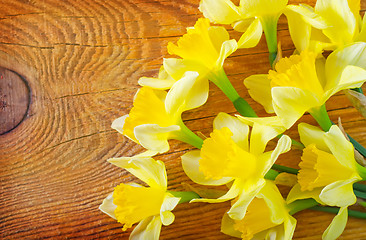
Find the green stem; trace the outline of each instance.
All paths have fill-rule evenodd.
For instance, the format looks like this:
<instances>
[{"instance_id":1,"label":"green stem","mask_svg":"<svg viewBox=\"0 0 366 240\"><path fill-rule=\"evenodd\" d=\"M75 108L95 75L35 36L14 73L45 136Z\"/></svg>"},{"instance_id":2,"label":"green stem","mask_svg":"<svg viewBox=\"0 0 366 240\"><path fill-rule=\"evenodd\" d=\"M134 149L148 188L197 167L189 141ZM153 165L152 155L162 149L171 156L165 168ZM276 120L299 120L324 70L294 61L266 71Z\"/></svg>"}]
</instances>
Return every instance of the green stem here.
<instances>
[{"instance_id":1,"label":"green stem","mask_svg":"<svg viewBox=\"0 0 366 240\"><path fill-rule=\"evenodd\" d=\"M272 68L275 66L273 66L277 55L277 24L279 17L280 16L274 16L276 17L270 16L266 16L268 17L261 17L260 20L262 25L266 40L269 53L269 61Z\"/></svg>"},{"instance_id":2,"label":"green stem","mask_svg":"<svg viewBox=\"0 0 366 240\"><path fill-rule=\"evenodd\" d=\"M269 180L275 180L276 178L279 174L280 173L272 169L270 169L266 174L264 177Z\"/></svg>"},{"instance_id":3,"label":"green stem","mask_svg":"<svg viewBox=\"0 0 366 240\"><path fill-rule=\"evenodd\" d=\"M298 174L298 171L300 170L292 168L276 164L273 164L272 169L282 172L288 172L286 173L296 174L294 175Z\"/></svg>"},{"instance_id":4,"label":"green stem","mask_svg":"<svg viewBox=\"0 0 366 240\"><path fill-rule=\"evenodd\" d=\"M339 210L339 208L335 207L317 206L313 206L315 207L311 207L310 209L318 211L322 211L325 212L337 214ZM352 217L364 219L366 219L366 214L365 212L361 212L352 210L348 210L348 215Z\"/></svg>"},{"instance_id":5,"label":"green stem","mask_svg":"<svg viewBox=\"0 0 366 240\"><path fill-rule=\"evenodd\" d=\"M316 206L320 203L317 202L313 199L304 199L302 200L297 200L289 204L288 203L289 214L292 215L300 211L311 208L312 207Z\"/></svg>"},{"instance_id":6,"label":"green stem","mask_svg":"<svg viewBox=\"0 0 366 240\"><path fill-rule=\"evenodd\" d=\"M170 193L175 197L179 197L181 198L179 202L180 203L190 202L190 201L194 199L201 198L197 193L193 192L176 191L167 191Z\"/></svg>"},{"instance_id":7,"label":"green stem","mask_svg":"<svg viewBox=\"0 0 366 240\"><path fill-rule=\"evenodd\" d=\"M353 185L353 189L364 192L366 192L366 185L364 184L358 183L354 183Z\"/></svg>"},{"instance_id":8,"label":"green stem","mask_svg":"<svg viewBox=\"0 0 366 240\"><path fill-rule=\"evenodd\" d=\"M352 90L357 92L363 94L363 92L362 88L352 88Z\"/></svg>"},{"instance_id":9,"label":"green stem","mask_svg":"<svg viewBox=\"0 0 366 240\"><path fill-rule=\"evenodd\" d=\"M360 198L365 199L366 199L366 193L361 191L355 190L356 189L353 190L355 195Z\"/></svg>"},{"instance_id":10,"label":"green stem","mask_svg":"<svg viewBox=\"0 0 366 240\"><path fill-rule=\"evenodd\" d=\"M194 133L181 121L180 125L179 123L180 128L181 128L179 132L175 134L176 135L171 138L173 138L189 144L199 149L201 149L203 144L203 140Z\"/></svg>"},{"instance_id":11,"label":"green stem","mask_svg":"<svg viewBox=\"0 0 366 240\"><path fill-rule=\"evenodd\" d=\"M221 69L217 71L212 73L209 75L209 79L228 97L233 104L236 109L242 116L249 117L257 117L256 113L255 112L247 102L242 98L239 95L235 89L232 85L225 72L222 68Z\"/></svg>"},{"instance_id":12,"label":"green stem","mask_svg":"<svg viewBox=\"0 0 366 240\"><path fill-rule=\"evenodd\" d=\"M357 163L356 162L356 166L358 173L362 179L362 180L366 180L366 168Z\"/></svg>"},{"instance_id":13,"label":"green stem","mask_svg":"<svg viewBox=\"0 0 366 240\"><path fill-rule=\"evenodd\" d=\"M309 112L318 123L324 131L328 132L330 128L333 124L331 121L327 112L324 103L323 105L317 108L312 108Z\"/></svg>"}]
</instances>

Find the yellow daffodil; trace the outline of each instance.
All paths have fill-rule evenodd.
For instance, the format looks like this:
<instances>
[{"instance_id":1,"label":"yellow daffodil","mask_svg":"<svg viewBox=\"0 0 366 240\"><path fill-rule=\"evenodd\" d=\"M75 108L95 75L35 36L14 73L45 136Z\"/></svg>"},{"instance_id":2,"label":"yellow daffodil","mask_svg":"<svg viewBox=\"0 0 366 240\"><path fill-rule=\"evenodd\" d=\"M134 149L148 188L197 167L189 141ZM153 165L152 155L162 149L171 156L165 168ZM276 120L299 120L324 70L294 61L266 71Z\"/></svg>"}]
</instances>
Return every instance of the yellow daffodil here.
<instances>
[{"instance_id":1,"label":"yellow daffodil","mask_svg":"<svg viewBox=\"0 0 366 240\"><path fill-rule=\"evenodd\" d=\"M300 51L307 49L320 53L323 49L328 50L334 50L347 44L353 43L357 41L366 41L366 19L362 22L359 12L360 10L360 1L354 0L336 0L332 1L324 0L317 0L315 7L315 9L307 5L291 6L286 13L288 20L290 33L296 47Z\"/></svg>"},{"instance_id":2,"label":"yellow daffodil","mask_svg":"<svg viewBox=\"0 0 366 240\"><path fill-rule=\"evenodd\" d=\"M233 103L237 110L243 115L252 117L257 115L245 100L241 98L231 83L223 69L224 60L237 49L237 42L233 39L229 40L229 35L224 27L214 26L210 26L210 23L208 19L200 18L196 23L193 28L188 28L187 33L178 40L177 45L170 42L168 45L168 52L179 56L183 59L170 58L164 60L164 68L166 72L174 78L176 78L186 71L193 71L198 72L199 76L196 91L199 95L203 95L204 90L207 96L208 90L208 84L207 79L211 80L216 86L220 88Z\"/></svg>"},{"instance_id":3,"label":"yellow daffodil","mask_svg":"<svg viewBox=\"0 0 366 240\"><path fill-rule=\"evenodd\" d=\"M253 99L263 105L267 112L271 113L275 112L285 127L289 128L306 112L311 113L320 124L323 119L320 115L324 109L324 104L332 95L341 90L346 89L360 87L366 79L366 50L366 43L355 43L338 49L330 54L326 61L322 58L318 59L315 53L307 51L303 51L300 55L294 55L288 58L282 58L275 66L276 71L270 70L269 74L253 75L245 79L244 83L249 90L249 93Z\"/></svg>"},{"instance_id":4,"label":"yellow daffodil","mask_svg":"<svg viewBox=\"0 0 366 240\"><path fill-rule=\"evenodd\" d=\"M222 220L221 231L225 234L247 240L254 239L288 240L292 239L296 224L296 220L290 215L285 202L276 185L272 182L267 180L264 186L251 202L246 211L245 217L241 220L232 220L226 213Z\"/></svg>"},{"instance_id":5,"label":"yellow daffodil","mask_svg":"<svg viewBox=\"0 0 366 240\"><path fill-rule=\"evenodd\" d=\"M337 215L323 235L323 239L335 239L342 233L347 221L347 207L356 203L356 197L353 191L353 184L361 180L365 170L356 163L355 159L353 146L345 137L341 131L337 126L333 125L328 132L324 132L318 128L301 122L298 127L301 140L305 146L301 160L298 176L298 182L289 193L287 201L290 203L298 199L303 199L312 198L321 204L341 207Z\"/></svg>"},{"instance_id":6,"label":"yellow daffodil","mask_svg":"<svg viewBox=\"0 0 366 240\"><path fill-rule=\"evenodd\" d=\"M279 134L276 129L256 123L254 123L250 136L250 145L248 141L249 133L249 126L238 119L221 112L214 120L214 130L211 134L204 142L201 151L192 151L182 156L182 162L183 168L186 173L194 182L205 185L222 185L231 182L232 184L228 192L217 199L196 199L195 202L223 202L237 197L237 200L228 212L229 216L234 219L239 220L244 217L248 205L264 185L265 183L264 177L268 172L280 154L289 151L292 142L288 136L282 136L278 142L276 148L272 151L264 152L266 146L268 142Z\"/></svg>"},{"instance_id":7,"label":"yellow daffodil","mask_svg":"<svg viewBox=\"0 0 366 240\"><path fill-rule=\"evenodd\" d=\"M168 139L177 139L192 144L193 146L200 147L203 141L190 131L183 123L181 119L181 113L186 110L191 109L196 107L204 102L201 98L191 98L192 92L196 91L192 87L198 74L194 72L186 72L180 81L176 82L172 87L168 93L162 90L157 90L147 87L142 87L137 93L134 100L134 105L129 114L117 119L113 122L112 127L137 143L149 150L162 153L169 150Z\"/></svg>"},{"instance_id":8,"label":"yellow daffodil","mask_svg":"<svg viewBox=\"0 0 366 240\"><path fill-rule=\"evenodd\" d=\"M99 208L108 215L116 219L123 224L123 232L139 221L139 223L132 232L130 236L130 240L147 239L159 239L160 232L162 224L169 225L175 220L172 211L179 202L181 198L175 197L167 191L167 178L164 163L160 161L156 161L149 156L154 153L148 152L132 157L113 158L108 161L114 164L125 169L137 177L148 185L148 188L134 183L128 184L123 183L117 186L112 194L107 197Z\"/></svg>"}]
</instances>

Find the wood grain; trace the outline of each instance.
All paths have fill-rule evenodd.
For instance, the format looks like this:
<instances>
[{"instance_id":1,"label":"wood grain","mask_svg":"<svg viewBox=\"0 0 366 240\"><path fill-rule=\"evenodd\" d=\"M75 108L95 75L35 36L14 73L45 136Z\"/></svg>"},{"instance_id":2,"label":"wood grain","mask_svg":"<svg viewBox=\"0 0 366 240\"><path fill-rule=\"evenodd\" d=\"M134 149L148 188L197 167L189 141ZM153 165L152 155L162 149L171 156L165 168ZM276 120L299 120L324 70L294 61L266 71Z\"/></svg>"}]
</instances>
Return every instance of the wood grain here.
<instances>
[{"instance_id":1,"label":"wood grain","mask_svg":"<svg viewBox=\"0 0 366 240\"><path fill-rule=\"evenodd\" d=\"M144 150L110 128L111 122L131 109L133 95L139 87L136 81L143 76L156 76L164 57L168 57L166 46L168 42L177 40L202 14L197 10L199 0L83 0L41 0L0 0L0 66L15 72L24 77L31 91L29 109L24 120L13 130L0 136L0 174L1 178L0 213L0 239L40 239L44 238L61 239L127 239L130 231L122 232L121 225L98 210L99 203L121 182L137 181L133 176L106 162L109 157L134 155ZM162 228L161 239L231 239L219 232L221 216L229 208L229 203L217 204L195 204L180 204L174 211L176 219L173 225ZM264 110L250 98L242 82L248 75L268 72L267 53L264 38L259 45L252 49L238 51L226 61L225 67L230 79L239 92L257 111L259 115L265 116ZM215 86L211 85L209 100L203 107L184 113L183 117L188 127L208 136L212 129L212 119L221 111L235 113L234 109L229 101ZM327 105L332 121L340 117L347 132L362 144L366 146L366 122L341 92L332 98ZM176 141L171 141L171 151L158 157L166 163L170 189L183 190L182 183L194 184L183 174L179 157L192 147ZM307 211L296 215L298 222L295 239L319 239L333 216L329 214ZM342 239L366 239L365 220L350 219ZM285 18L281 18L278 32L285 54L290 55L294 49L289 36ZM301 152L294 151L281 157L280 161L296 168ZM316 123L306 114L301 120L314 124ZM295 127L288 132L291 137L298 138ZM314 5L315 0L306 0L307 4ZM366 9L366 1L362 0L362 9ZM237 33L230 31L233 37L240 37Z\"/></svg>"}]
</instances>

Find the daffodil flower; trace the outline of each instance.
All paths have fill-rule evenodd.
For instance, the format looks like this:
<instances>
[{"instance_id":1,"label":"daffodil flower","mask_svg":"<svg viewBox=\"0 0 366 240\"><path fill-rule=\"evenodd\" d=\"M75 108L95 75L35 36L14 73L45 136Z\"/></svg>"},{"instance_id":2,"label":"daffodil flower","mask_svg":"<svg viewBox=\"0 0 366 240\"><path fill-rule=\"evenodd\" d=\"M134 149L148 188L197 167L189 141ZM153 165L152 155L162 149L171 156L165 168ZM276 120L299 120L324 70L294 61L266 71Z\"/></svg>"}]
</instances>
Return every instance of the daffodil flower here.
<instances>
[{"instance_id":1,"label":"daffodil flower","mask_svg":"<svg viewBox=\"0 0 366 240\"><path fill-rule=\"evenodd\" d=\"M238 119L221 112L214 120L214 129L209 138L204 141L201 151L192 151L182 156L182 163L185 173L195 182L204 185L221 185L231 183L231 186L227 193L217 199L195 199L194 202L210 202L210 203L227 201L231 199L238 198L231 208L228 212L229 216L234 219L239 220L243 218L249 204L256 195L265 184L264 176L268 174L273 164L281 153L289 151L292 142L288 136L282 136L278 142L276 148L272 151L264 152L266 146L268 142L279 134L274 128L254 123L250 138L250 145L248 141L249 131L249 126Z\"/></svg>"},{"instance_id":2,"label":"daffodil flower","mask_svg":"<svg viewBox=\"0 0 366 240\"><path fill-rule=\"evenodd\" d=\"M357 164L354 155L354 149L351 143L345 137L341 131L337 126L333 125L327 133L316 127L304 123L300 123L298 127L301 141L305 146L301 160L298 176L298 183L293 187L288 196L288 204L298 199L314 198L320 204L340 207L338 214L334 219L323 236L324 239L335 239L342 233L347 221L347 207L356 203L356 197L353 188L353 184L365 178L365 169Z\"/></svg>"},{"instance_id":3,"label":"daffodil flower","mask_svg":"<svg viewBox=\"0 0 366 240\"><path fill-rule=\"evenodd\" d=\"M123 232L136 223L139 223L131 233L130 240L147 239L159 239L162 224L163 225L170 225L174 220L174 214L171 212L179 202L180 198L167 191L167 178L164 163L160 161L156 161L149 156L154 153L148 152L132 157L113 158L108 161L118 166L125 169L147 184L147 187L134 183L126 184L122 183L115 188L113 193L107 197L99 207L101 211L116 219L123 224Z\"/></svg>"},{"instance_id":4,"label":"daffodil flower","mask_svg":"<svg viewBox=\"0 0 366 240\"><path fill-rule=\"evenodd\" d=\"M359 12L360 10L360 1L348 0L336 0L332 1L324 0L317 0L315 8L303 4L299 6L291 6L286 13L288 20L290 33L294 43L298 51L309 49L318 53L321 53L323 49L328 50L334 50L345 45L359 41L366 41L366 21L365 16L362 24Z\"/></svg>"},{"instance_id":5,"label":"daffodil flower","mask_svg":"<svg viewBox=\"0 0 366 240\"><path fill-rule=\"evenodd\" d=\"M164 68L167 73L175 79L181 75L186 71L194 71L199 73L199 77L197 80L204 86L208 86L207 79L211 80L212 82L222 90L233 103L240 113L246 116L257 116L253 110L244 99L241 98L227 77L223 69L224 60L237 49L237 42L233 39L229 40L229 35L224 27L214 26L210 26L210 23L208 19L200 18L197 21L193 28L188 28L187 33L180 38L176 44L170 42L167 47L169 53L180 56L182 59L171 58L164 60ZM198 87L197 92L208 91L208 88Z\"/></svg>"},{"instance_id":6,"label":"daffodil flower","mask_svg":"<svg viewBox=\"0 0 366 240\"><path fill-rule=\"evenodd\" d=\"M231 24L236 31L244 33L238 41L238 48L250 48L257 45L264 31L266 38L268 47L270 54L270 61L271 65L276 57L277 51L277 23L280 16L284 11L288 2L287 0L240 0L239 6L237 6L230 0L201 0L200 9L206 18L210 19L213 23L227 24Z\"/></svg>"},{"instance_id":7,"label":"daffodil flower","mask_svg":"<svg viewBox=\"0 0 366 240\"><path fill-rule=\"evenodd\" d=\"M132 140L149 150L162 153L169 150L168 139L176 139L190 144L196 147L200 148L202 144L202 140L185 126L181 118L181 112L194 108L205 102L199 98L191 98L192 91L192 87L198 74L194 72L186 72L181 80L174 84L168 93L162 90L157 90L147 87L142 87L137 93L134 100L134 105L129 114L121 117L117 119L112 123L112 127Z\"/></svg>"},{"instance_id":8,"label":"daffodil flower","mask_svg":"<svg viewBox=\"0 0 366 240\"><path fill-rule=\"evenodd\" d=\"M267 180L264 186L251 202L246 211L245 217L241 220L232 220L226 213L223 217L221 227L221 231L226 234L235 237L241 238L246 240L253 239L289 240L292 238L296 225L296 219L291 216L284 200L277 187L272 181Z\"/></svg>"},{"instance_id":9,"label":"daffodil flower","mask_svg":"<svg viewBox=\"0 0 366 240\"><path fill-rule=\"evenodd\" d=\"M366 43L355 43L338 49L330 54L326 61L322 58L319 59L315 53L307 51L303 51L300 55L293 55L288 58L282 58L275 66L276 71L270 70L269 74L253 75L245 79L244 83L248 89L252 98L264 106L265 110L269 113L275 112L285 127L290 128L305 112L309 112L325 129L331 126L330 120L327 121L327 116L324 105L327 100L334 94L341 90L360 87L366 79L366 47Z\"/></svg>"}]
</instances>

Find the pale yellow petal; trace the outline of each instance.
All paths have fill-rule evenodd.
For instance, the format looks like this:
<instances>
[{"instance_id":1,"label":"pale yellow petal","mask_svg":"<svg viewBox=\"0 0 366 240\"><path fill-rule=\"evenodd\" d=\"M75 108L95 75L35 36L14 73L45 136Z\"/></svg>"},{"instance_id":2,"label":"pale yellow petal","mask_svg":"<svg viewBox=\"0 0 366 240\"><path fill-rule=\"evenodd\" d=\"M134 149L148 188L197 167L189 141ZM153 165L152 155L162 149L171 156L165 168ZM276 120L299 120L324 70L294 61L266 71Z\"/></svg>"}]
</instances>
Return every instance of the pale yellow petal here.
<instances>
[{"instance_id":1,"label":"pale yellow petal","mask_svg":"<svg viewBox=\"0 0 366 240\"><path fill-rule=\"evenodd\" d=\"M240 38L238 42L238 48L251 48L256 46L259 42L261 38L263 30L262 27L262 25L259 19L255 19L249 26L246 30L245 32Z\"/></svg>"},{"instance_id":2,"label":"pale yellow petal","mask_svg":"<svg viewBox=\"0 0 366 240\"><path fill-rule=\"evenodd\" d=\"M205 77L209 71L204 65L200 64L193 60L182 59L174 58L165 58L163 61L164 68L170 76L171 75L174 79L178 80L182 78L186 71L193 71L198 72L201 78L205 78Z\"/></svg>"},{"instance_id":3,"label":"pale yellow petal","mask_svg":"<svg viewBox=\"0 0 366 240\"><path fill-rule=\"evenodd\" d=\"M272 102L271 86L270 84L271 80L268 78L268 74L258 74L256 75L252 75L248 77L244 80L244 83L247 88L250 95L254 100L262 105L268 113L274 113Z\"/></svg>"},{"instance_id":4,"label":"pale yellow petal","mask_svg":"<svg viewBox=\"0 0 366 240\"><path fill-rule=\"evenodd\" d=\"M196 99L196 96L192 95L192 93L196 93L191 91L195 84L199 75L197 72L191 72L189 71L184 74L182 78L175 83L169 91L166 97L165 104L165 109L169 115L179 115L183 112L190 109L201 106L195 104L204 104L207 99L208 95L208 88L203 89L206 91L206 95L199 95L204 99ZM195 99L192 101L190 100Z\"/></svg>"},{"instance_id":5,"label":"pale yellow petal","mask_svg":"<svg viewBox=\"0 0 366 240\"><path fill-rule=\"evenodd\" d=\"M317 107L323 105L317 97L317 95L309 90L304 90L299 88L293 87L273 87L272 90L273 103L274 109L276 113L280 118L283 124L286 128L290 128L305 112L314 107Z\"/></svg>"},{"instance_id":6,"label":"pale yellow petal","mask_svg":"<svg viewBox=\"0 0 366 240\"><path fill-rule=\"evenodd\" d=\"M357 43L351 44L344 47L338 49L331 53L326 60L325 71L326 78L328 82L325 89L326 90L332 89L336 87L346 66L351 65L359 67L366 69L366 42L359 42Z\"/></svg>"},{"instance_id":7,"label":"pale yellow petal","mask_svg":"<svg viewBox=\"0 0 366 240\"><path fill-rule=\"evenodd\" d=\"M225 213L222 219L221 224L221 232L227 235L232 236L237 238L241 238L242 233L234 228L235 220L229 217L228 214Z\"/></svg>"},{"instance_id":8,"label":"pale yellow petal","mask_svg":"<svg viewBox=\"0 0 366 240\"><path fill-rule=\"evenodd\" d=\"M162 66L159 71L159 75L158 78L146 77L141 77L138 81L139 85L143 86L147 86L152 88L155 89L165 90L171 88L173 84L174 84L176 80L173 79L165 70L163 66Z\"/></svg>"},{"instance_id":9,"label":"pale yellow petal","mask_svg":"<svg viewBox=\"0 0 366 240\"><path fill-rule=\"evenodd\" d=\"M250 153L255 154L253 155L258 155L263 153L269 141L279 135L280 133L278 132L279 128L274 127L267 125L263 125L258 123L254 123L253 126L250 138Z\"/></svg>"},{"instance_id":10,"label":"pale yellow petal","mask_svg":"<svg viewBox=\"0 0 366 240\"><path fill-rule=\"evenodd\" d=\"M318 203L326 205L325 204L322 200L320 200L319 196L321 192L322 188L315 188L314 190L310 191L301 191L301 187L300 184L296 184L290 191L288 195L286 200L287 204L288 204L300 199L306 199L311 198L315 199Z\"/></svg>"},{"instance_id":11,"label":"pale yellow petal","mask_svg":"<svg viewBox=\"0 0 366 240\"><path fill-rule=\"evenodd\" d=\"M305 145L305 147L309 145L314 143L318 149L322 150L326 152L330 152L330 150L324 139L325 137L325 132L318 127L313 126L306 123L300 123L298 126L298 130L300 137L301 142Z\"/></svg>"},{"instance_id":12,"label":"pale yellow petal","mask_svg":"<svg viewBox=\"0 0 366 240\"><path fill-rule=\"evenodd\" d=\"M261 190L257 197L262 198L264 199L269 209L271 209L271 221L276 224L279 224L283 222L288 216L288 211L285 206L285 202L282 196L277 187L272 181L266 180L266 183Z\"/></svg>"},{"instance_id":13,"label":"pale yellow petal","mask_svg":"<svg viewBox=\"0 0 366 240\"><path fill-rule=\"evenodd\" d=\"M231 137L236 144L245 150L249 150L248 145L249 126L241 121L237 118L231 116L226 113L222 112L220 112L214 120L213 125L215 130L216 129L221 129L224 127L228 127L233 134L233 136Z\"/></svg>"},{"instance_id":14,"label":"pale yellow petal","mask_svg":"<svg viewBox=\"0 0 366 240\"><path fill-rule=\"evenodd\" d=\"M125 123L125 119L130 115L127 114L123 116L116 119L112 122L111 128L116 130L120 133L123 134L123 127Z\"/></svg>"},{"instance_id":15,"label":"pale yellow petal","mask_svg":"<svg viewBox=\"0 0 366 240\"><path fill-rule=\"evenodd\" d=\"M325 240L331 240L338 239L338 238L343 232L346 226L348 218L348 212L347 207L343 207L339 209L338 213L333 219L331 223L324 232L322 236L322 239Z\"/></svg>"},{"instance_id":16,"label":"pale yellow petal","mask_svg":"<svg viewBox=\"0 0 366 240\"><path fill-rule=\"evenodd\" d=\"M330 1L326 0L317 0L315 7L315 11L322 15L325 19L330 27L323 30L324 34L328 36L333 42L340 44L346 44L352 42L356 32L357 22L355 17L348 4L348 0L334 0Z\"/></svg>"},{"instance_id":17,"label":"pale yellow petal","mask_svg":"<svg viewBox=\"0 0 366 240\"><path fill-rule=\"evenodd\" d=\"M199 169L199 160L201 159L200 152L199 150L193 150L181 156L183 169L188 177L193 181L199 184L204 185L223 185L233 180L233 179L229 177L225 177L220 179L215 179L207 178Z\"/></svg>"},{"instance_id":18,"label":"pale yellow petal","mask_svg":"<svg viewBox=\"0 0 366 240\"><path fill-rule=\"evenodd\" d=\"M266 181L262 178L255 182L249 182L243 183L243 185L240 193L238 198L227 213L230 217L231 218L236 220L240 220L244 218L246 211L246 210L251 202L258 193L263 187L264 186Z\"/></svg>"},{"instance_id":19,"label":"pale yellow petal","mask_svg":"<svg viewBox=\"0 0 366 240\"><path fill-rule=\"evenodd\" d=\"M160 210L160 216L162 224L166 226L169 225L174 222L175 217L173 213L171 212L178 204L180 200L180 198L175 197L171 194L167 193L165 196L163 203Z\"/></svg>"},{"instance_id":20,"label":"pale yellow petal","mask_svg":"<svg viewBox=\"0 0 366 240\"><path fill-rule=\"evenodd\" d=\"M114 211L117 207L113 202L113 192L107 196L103 201L99 208L102 212L115 219L117 219L115 215Z\"/></svg>"},{"instance_id":21,"label":"pale yellow petal","mask_svg":"<svg viewBox=\"0 0 366 240\"><path fill-rule=\"evenodd\" d=\"M291 143L291 138L286 135L283 135L279 140L274 150L270 152L265 152L271 154L269 161L266 162L263 174L266 174L270 168L271 168L278 158L280 154L288 152L291 148L292 142Z\"/></svg>"},{"instance_id":22,"label":"pale yellow petal","mask_svg":"<svg viewBox=\"0 0 366 240\"><path fill-rule=\"evenodd\" d=\"M131 233L129 239L130 240L139 240L144 239L159 240L161 228L162 224L159 216L153 216L142 220L134 229Z\"/></svg>"},{"instance_id":23,"label":"pale yellow petal","mask_svg":"<svg viewBox=\"0 0 366 240\"><path fill-rule=\"evenodd\" d=\"M200 3L199 10L203 13L206 18L210 19L211 22L223 24L231 24L239 20L241 17L238 11L238 7L234 5L232 1L230 0L202 0Z\"/></svg>"},{"instance_id":24,"label":"pale yellow petal","mask_svg":"<svg viewBox=\"0 0 366 240\"><path fill-rule=\"evenodd\" d=\"M255 1L241 0L240 3L240 10L244 13L246 13L246 17L251 17L258 16L256 17L265 16L278 16L282 13L288 2L287 0L261 0Z\"/></svg>"},{"instance_id":25,"label":"pale yellow petal","mask_svg":"<svg viewBox=\"0 0 366 240\"><path fill-rule=\"evenodd\" d=\"M228 192L222 196L216 199L208 199L206 198L194 199L189 202L201 202L214 203L218 203L227 201L233 199L239 195L242 192L243 188L243 182L239 180L234 180L234 181L230 188Z\"/></svg>"},{"instance_id":26,"label":"pale yellow petal","mask_svg":"<svg viewBox=\"0 0 366 240\"><path fill-rule=\"evenodd\" d=\"M220 51L219 56L217 59L216 64L214 70L218 70L222 68L225 60L227 57L237 50L238 46L238 45L235 39L231 39L224 42L222 44Z\"/></svg>"},{"instance_id":27,"label":"pale yellow petal","mask_svg":"<svg viewBox=\"0 0 366 240\"><path fill-rule=\"evenodd\" d=\"M333 206L343 207L351 205L355 203L357 198L356 197L353 191L353 183L361 179L355 178L350 178L352 179L338 181L328 185L322 190L319 196L321 200L322 201L328 205Z\"/></svg>"},{"instance_id":28,"label":"pale yellow petal","mask_svg":"<svg viewBox=\"0 0 366 240\"><path fill-rule=\"evenodd\" d=\"M356 41L362 42L366 42L366 17L364 14L362 23L361 28L361 30L358 36L357 35Z\"/></svg>"},{"instance_id":29,"label":"pale yellow petal","mask_svg":"<svg viewBox=\"0 0 366 240\"><path fill-rule=\"evenodd\" d=\"M166 127L160 127L159 125L155 124L144 124L138 126L134 128L134 134L139 142L142 146L149 150L156 151L160 153L163 153L169 150L169 146L168 141L170 134L175 131L179 131L180 127L177 125L173 125Z\"/></svg>"},{"instance_id":30,"label":"pale yellow petal","mask_svg":"<svg viewBox=\"0 0 366 240\"><path fill-rule=\"evenodd\" d=\"M149 156L145 156L137 155L133 157L126 157L114 158L108 159L109 162L117 166L125 169L138 178L152 187L163 188L167 188L167 179L165 167L164 163L160 161L156 161Z\"/></svg>"},{"instance_id":31,"label":"pale yellow petal","mask_svg":"<svg viewBox=\"0 0 366 240\"><path fill-rule=\"evenodd\" d=\"M328 132L324 134L324 140L332 153L339 163L346 167L350 169L356 169L355 164L356 164L353 145L347 140L338 126L334 125L333 125Z\"/></svg>"}]
</instances>

